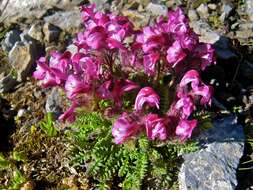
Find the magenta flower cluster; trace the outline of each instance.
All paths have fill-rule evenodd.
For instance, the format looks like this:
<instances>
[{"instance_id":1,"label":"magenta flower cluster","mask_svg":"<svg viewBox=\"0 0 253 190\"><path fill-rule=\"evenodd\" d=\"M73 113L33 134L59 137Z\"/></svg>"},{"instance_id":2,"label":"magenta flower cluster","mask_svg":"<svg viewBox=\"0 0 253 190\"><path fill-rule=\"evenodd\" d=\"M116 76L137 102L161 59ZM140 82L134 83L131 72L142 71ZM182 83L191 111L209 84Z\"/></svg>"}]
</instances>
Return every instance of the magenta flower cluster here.
<instances>
[{"instance_id":1,"label":"magenta flower cluster","mask_svg":"<svg viewBox=\"0 0 253 190\"><path fill-rule=\"evenodd\" d=\"M152 26L148 26L136 31L133 24L125 17L96 11L95 5L81 7L84 31L78 33L74 43L78 50L72 54L68 51L61 53L52 51L50 59L43 57L37 61L37 68L33 75L36 79L41 80L42 87L49 87L58 86L63 88L66 93L67 98L71 101L71 105L67 111L60 116L59 120L71 122L75 121L75 112L78 107L85 107L90 102L105 100L112 102L106 110L109 116L119 116L113 124L112 133L115 143L121 144L145 131L149 140L159 140L163 141L177 137L182 141L189 139L193 130L197 125L197 120L192 118L192 113L200 106L210 105L213 92L212 88L202 82L199 72L215 62L214 50L210 44L200 43L197 35L190 27L186 16L180 8L173 11L169 11L167 17L159 17ZM124 98L130 97L131 108L124 106Z\"/></svg>"}]
</instances>

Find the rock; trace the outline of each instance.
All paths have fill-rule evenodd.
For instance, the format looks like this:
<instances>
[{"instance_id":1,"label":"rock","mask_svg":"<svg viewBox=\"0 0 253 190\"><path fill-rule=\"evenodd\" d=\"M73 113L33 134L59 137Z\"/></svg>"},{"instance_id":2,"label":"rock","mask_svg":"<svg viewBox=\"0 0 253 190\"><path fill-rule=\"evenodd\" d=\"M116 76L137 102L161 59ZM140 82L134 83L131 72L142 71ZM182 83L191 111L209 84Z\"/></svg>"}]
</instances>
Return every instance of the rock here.
<instances>
[{"instance_id":1,"label":"rock","mask_svg":"<svg viewBox=\"0 0 253 190\"><path fill-rule=\"evenodd\" d=\"M196 33L200 35L200 37L199 38L201 42L210 43L212 44L216 42L220 39L220 36L216 31L212 30L212 29L208 23L203 20L197 20L199 21L190 22L190 24L193 29Z\"/></svg>"},{"instance_id":2,"label":"rock","mask_svg":"<svg viewBox=\"0 0 253 190\"><path fill-rule=\"evenodd\" d=\"M17 117L20 118L24 116L26 112L26 110L24 109L20 109L19 111L18 109Z\"/></svg>"},{"instance_id":3,"label":"rock","mask_svg":"<svg viewBox=\"0 0 253 190\"><path fill-rule=\"evenodd\" d=\"M214 47L216 51L217 56L221 59L227 60L230 59L236 58L237 56L230 48L230 43L229 39L223 36L221 36L219 40L215 42Z\"/></svg>"},{"instance_id":4,"label":"rock","mask_svg":"<svg viewBox=\"0 0 253 190\"><path fill-rule=\"evenodd\" d=\"M240 68L240 72L239 72L240 74L243 78L248 80L251 81L253 80L253 64L247 61L245 61L241 64Z\"/></svg>"},{"instance_id":5,"label":"rock","mask_svg":"<svg viewBox=\"0 0 253 190\"><path fill-rule=\"evenodd\" d=\"M54 7L59 9L68 10L72 10L76 7L81 3L84 1L82 0L35 0L37 1L31 0L4 0L0 1L0 12L2 12L2 14L0 18L0 22L2 21L6 23L15 23L20 18L26 18L39 19L43 17L47 11L48 9L52 9Z\"/></svg>"},{"instance_id":6,"label":"rock","mask_svg":"<svg viewBox=\"0 0 253 190\"><path fill-rule=\"evenodd\" d=\"M13 74L9 74L6 76L5 77L3 72L0 76L0 93L4 93L9 92L16 86L17 82L12 75Z\"/></svg>"},{"instance_id":7,"label":"rock","mask_svg":"<svg viewBox=\"0 0 253 190\"><path fill-rule=\"evenodd\" d=\"M27 42L21 41L23 42L17 42L9 53L8 58L9 56L9 60L12 66L15 70L17 74L17 79L18 81L22 81L26 80L26 77L30 75L33 67L37 58L38 53L37 50L38 50L35 43L32 41Z\"/></svg>"},{"instance_id":8,"label":"rock","mask_svg":"<svg viewBox=\"0 0 253 190\"><path fill-rule=\"evenodd\" d=\"M15 44L16 42L21 41L20 35L21 33L21 31L15 29L10 31L6 34L4 41L3 39L2 46L3 50L9 52Z\"/></svg>"},{"instance_id":9,"label":"rock","mask_svg":"<svg viewBox=\"0 0 253 190\"><path fill-rule=\"evenodd\" d=\"M60 29L59 28L55 26L50 23L45 23L43 27L43 32L45 36L44 38L45 42L52 43L50 42L58 41L60 33Z\"/></svg>"},{"instance_id":10,"label":"rock","mask_svg":"<svg viewBox=\"0 0 253 190\"><path fill-rule=\"evenodd\" d=\"M30 36L34 39L42 43L43 43L43 40L44 36L42 31L42 27L41 23L36 23L38 24L33 24L29 30L28 33L29 37Z\"/></svg>"},{"instance_id":11,"label":"rock","mask_svg":"<svg viewBox=\"0 0 253 190\"><path fill-rule=\"evenodd\" d=\"M216 190L220 189L225 190L234 190L237 185L236 171L238 166L244 150L245 138L242 126L237 123L235 117L232 116L219 120L214 121L212 128L202 134L198 139L203 147L199 151L184 155L183 154L184 162L181 167L179 175L179 190Z\"/></svg>"},{"instance_id":12,"label":"rock","mask_svg":"<svg viewBox=\"0 0 253 190\"><path fill-rule=\"evenodd\" d=\"M33 181L29 181L25 183L20 189L21 190L34 190L36 185L35 184Z\"/></svg>"},{"instance_id":13,"label":"rock","mask_svg":"<svg viewBox=\"0 0 253 190\"><path fill-rule=\"evenodd\" d=\"M53 88L51 92L47 98L45 107L47 112L49 113L53 113L57 118L62 112L61 104L62 106L61 97L59 91L59 89L55 88Z\"/></svg>"},{"instance_id":14,"label":"rock","mask_svg":"<svg viewBox=\"0 0 253 190\"><path fill-rule=\"evenodd\" d=\"M50 23L58 27L63 30L71 33L75 33L75 32L79 31L82 25L81 15L78 9L73 11L60 11L55 13L55 14L45 17L44 16L44 20L46 23Z\"/></svg>"},{"instance_id":15,"label":"rock","mask_svg":"<svg viewBox=\"0 0 253 190\"><path fill-rule=\"evenodd\" d=\"M151 2L147 5L146 10L150 12L154 15L159 16L159 15L166 16L168 11L167 7L166 6L161 4L156 4Z\"/></svg>"},{"instance_id":16,"label":"rock","mask_svg":"<svg viewBox=\"0 0 253 190\"><path fill-rule=\"evenodd\" d=\"M94 3L96 4L96 9L101 10L105 10L110 8L109 5L108 3L107 5L107 0L89 0L89 1L91 4Z\"/></svg>"},{"instance_id":17,"label":"rock","mask_svg":"<svg viewBox=\"0 0 253 190\"><path fill-rule=\"evenodd\" d=\"M212 10L216 10L217 9L217 5L213 3L209 3L208 6L208 8Z\"/></svg>"},{"instance_id":18,"label":"rock","mask_svg":"<svg viewBox=\"0 0 253 190\"><path fill-rule=\"evenodd\" d=\"M253 21L253 1L251 0L245 0L246 10L246 12L250 20Z\"/></svg>"},{"instance_id":19,"label":"rock","mask_svg":"<svg viewBox=\"0 0 253 190\"><path fill-rule=\"evenodd\" d=\"M219 18L221 22L224 22L227 17L229 16L234 8L231 4L226 4L226 3L222 5L221 11L222 13L220 17Z\"/></svg>"},{"instance_id":20,"label":"rock","mask_svg":"<svg viewBox=\"0 0 253 190\"><path fill-rule=\"evenodd\" d=\"M190 21L194 21L199 20L199 17L196 11L197 10L192 9L189 9L188 14L188 18L189 16Z\"/></svg>"},{"instance_id":21,"label":"rock","mask_svg":"<svg viewBox=\"0 0 253 190\"><path fill-rule=\"evenodd\" d=\"M208 8L207 4L203 3L196 9L196 10L201 18L208 18L209 14L208 12Z\"/></svg>"}]
</instances>

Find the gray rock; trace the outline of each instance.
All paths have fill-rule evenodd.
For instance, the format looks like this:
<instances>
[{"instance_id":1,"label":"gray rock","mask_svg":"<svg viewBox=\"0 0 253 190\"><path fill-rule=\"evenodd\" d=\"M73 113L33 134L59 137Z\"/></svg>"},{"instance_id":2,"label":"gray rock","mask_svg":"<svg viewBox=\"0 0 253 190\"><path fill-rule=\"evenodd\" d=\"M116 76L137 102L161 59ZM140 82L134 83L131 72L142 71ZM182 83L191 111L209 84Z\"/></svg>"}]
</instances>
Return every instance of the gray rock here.
<instances>
[{"instance_id":1,"label":"gray rock","mask_svg":"<svg viewBox=\"0 0 253 190\"><path fill-rule=\"evenodd\" d=\"M208 6L208 8L212 10L216 10L217 9L217 5L213 3L209 3Z\"/></svg>"},{"instance_id":2,"label":"gray rock","mask_svg":"<svg viewBox=\"0 0 253 190\"><path fill-rule=\"evenodd\" d=\"M11 23L16 22L18 18L36 18L40 19L46 13L47 9L49 9L53 7L55 7L66 10L72 10L73 8L78 6L84 0L4 0L0 1L0 12L2 12L2 16L0 18L0 22L4 21L6 23Z\"/></svg>"},{"instance_id":3,"label":"gray rock","mask_svg":"<svg viewBox=\"0 0 253 190\"><path fill-rule=\"evenodd\" d=\"M244 149L245 139L242 126L237 123L235 117L231 116L226 118L214 121L213 127L204 133L198 138L201 143L202 147L199 151L192 153L184 155L184 162L180 170L179 177L179 189L182 190L233 190L237 187L236 171L239 164L240 158L242 157Z\"/></svg>"},{"instance_id":4,"label":"gray rock","mask_svg":"<svg viewBox=\"0 0 253 190\"><path fill-rule=\"evenodd\" d=\"M226 21L225 20L230 14L234 7L230 4L229 4L226 3L222 5L221 11L222 13L220 17L219 18L221 21L222 22Z\"/></svg>"},{"instance_id":5,"label":"gray rock","mask_svg":"<svg viewBox=\"0 0 253 190\"><path fill-rule=\"evenodd\" d=\"M253 21L253 1L251 0L245 0L246 8L246 12L250 20Z\"/></svg>"},{"instance_id":6,"label":"gray rock","mask_svg":"<svg viewBox=\"0 0 253 190\"><path fill-rule=\"evenodd\" d=\"M188 14L188 18L189 16L190 21L194 21L199 20L199 17L196 11L197 10L192 9L189 9Z\"/></svg>"},{"instance_id":7,"label":"gray rock","mask_svg":"<svg viewBox=\"0 0 253 190\"><path fill-rule=\"evenodd\" d=\"M150 12L154 15L158 15L157 16L161 15L166 16L168 11L167 7L166 6L161 4L156 4L151 2L147 5L146 10Z\"/></svg>"},{"instance_id":8,"label":"gray rock","mask_svg":"<svg viewBox=\"0 0 253 190\"><path fill-rule=\"evenodd\" d=\"M42 25L39 23L35 24L33 24L29 30L28 33L29 37L30 36L34 39L42 43L43 43L43 40L44 36L42 30Z\"/></svg>"},{"instance_id":9,"label":"gray rock","mask_svg":"<svg viewBox=\"0 0 253 190\"><path fill-rule=\"evenodd\" d=\"M240 68L240 72L239 72L241 76L242 76L246 79L250 81L252 81L253 79L253 64L247 61L245 61L241 64Z\"/></svg>"},{"instance_id":10,"label":"gray rock","mask_svg":"<svg viewBox=\"0 0 253 190\"><path fill-rule=\"evenodd\" d=\"M96 9L100 10L104 10L109 9L109 7L107 3L107 0L89 0L90 3L95 3L96 5Z\"/></svg>"},{"instance_id":11,"label":"gray rock","mask_svg":"<svg viewBox=\"0 0 253 190\"><path fill-rule=\"evenodd\" d=\"M45 35L44 40L49 43L56 41L58 41L60 33L60 29L59 28L55 26L50 23L45 23L43 27L43 31L44 35Z\"/></svg>"},{"instance_id":12,"label":"gray rock","mask_svg":"<svg viewBox=\"0 0 253 190\"><path fill-rule=\"evenodd\" d=\"M46 23L50 23L56 26L65 31L70 32L75 32L79 30L81 28L82 24L81 16L79 10L76 10L72 11L60 11L55 13L55 14L45 17L44 16L44 20Z\"/></svg>"},{"instance_id":13,"label":"gray rock","mask_svg":"<svg viewBox=\"0 0 253 190\"><path fill-rule=\"evenodd\" d=\"M196 33L200 35L199 39L200 39L201 42L210 43L212 44L216 42L220 39L220 36L218 32L214 31L208 23L203 20L197 20L199 21L190 22L190 24L193 29Z\"/></svg>"},{"instance_id":14,"label":"gray rock","mask_svg":"<svg viewBox=\"0 0 253 190\"><path fill-rule=\"evenodd\" d=\"M9 52L15 44L16 42L21 41L21 40L20 36L21 32L22 31L16 30L15 29L10 31L6 34L4 41L3 39L2 46L3 50Z\"/></svg>"},{"instance_id":15,"label":"gray rock","mask_svg":"<svg viewBox=\"0 0 253 190\"><path fill-rule=\"evenodd\" d=\"M26 77L30 75L33 67L37 58L38 53L37 50L36 44L32 41L26 42L28 41L23 41L21 42L17 42L9 53L8 58L9 56L9 60L12 66L15 70L17 74L17 79L18 81L22 81L26 80Z\"/></svg>"},{"instance_id":16,"label":"gray rock","mask_svg":"<svg viewBox=\"0 0 253 190\"><path fill-rule=\"evenodd\" d=\"M14 77L10 74L9 73L6 77L3 72L0 76L0 93L4 93L9 92L17 85L17 82Z\"/></svg>"},{"instance_id":17,"label":"gray rock","mask_svg":"<svg viewBox=\"0 0 253 190\"><path fill-rule=\"evenodd\" d=\"M208 8L207 4L203 3L196 9L196 10L201 18L208 18L209 14L208 12Z\"/></svg>"},{"instance_id":18,"label":"gray rock","mask_svg":"<svg viewBox=\"0 0 253 190\"><path fill-rule=\"evenodd\" d=\"M216 53L219 58L227 60L228 59L232 59L237 57L238 56L234 53L233 52L230 48L230 44L229 39L223 36L214 44L214 47L216 51Z\"/></svg>"},{"instance_id":19,"label":"gray rock","mask_svg":"<svg viewBox=\"0 0 253 190\"><path fill-rule=\"evenodd\" d=\"M45 107L47 112L49 113L53 113L57 118L62 112L61 104L62 106L61 97L59 91L59 89L55 88L53 88L51 92L47 98Z\"/></svg>"}]
</instances>

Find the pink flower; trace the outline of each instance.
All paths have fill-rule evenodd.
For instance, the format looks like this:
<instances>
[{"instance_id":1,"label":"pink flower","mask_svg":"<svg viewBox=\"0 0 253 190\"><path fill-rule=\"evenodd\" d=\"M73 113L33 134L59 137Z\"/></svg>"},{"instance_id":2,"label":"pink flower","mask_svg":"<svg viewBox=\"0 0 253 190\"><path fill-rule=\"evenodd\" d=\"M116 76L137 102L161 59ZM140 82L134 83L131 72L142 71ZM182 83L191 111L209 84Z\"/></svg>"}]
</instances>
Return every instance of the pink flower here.
<instances>
[{"instance_id":1,"label":"pink flower","mask_svg":"<svg viewBox=\"0 0 253 190\"><path fill-rule=\"evenodd\" d=\"M118 80L114 81L110 80L105 82L98 88L98 90L97 91L99 96L104 99L113 99L116 104L116 106L119 106L119 108L122 104L122 97L125 92L128 92L133 90L139 88L139 85L129 80Z\"/></svg>"},{"instance_id":2,"label":"pink flower","mask_svg":"<svg viewBox=\"0 0 253 190\"><path fill-rule=\"evenodd\" d=\"M62 83L61 82L61 81L57 78L50 72L46 72L44 79L42 81L42 85L44 88L56 86Z\"/></svg>"},{"instance_id":3,"label":"pink flower","mask_svg":"<svg viewBox=\"0 0 253 190\"><path fill-rule=\"evenodd\" d=\"M131 116L124 112L115 122L113 125L112 132L113 137L116 144L121 144L123 143L130 138L136 134L140 129L140 127L137 123L135 118L131 118L134 116Z\"/></svg>"},{"instance_id":4,"label":"pink flower","mask_svg":"<svg viewBox=\"0 0 253 190\"><path fill-rule=\"evenodd\" d=\"M134 108L136 111L140 111L145 103L152 107L157 107L155 108L159 109L159 104L160 98L154 90L150 87L143 87L139 92L135 100L135 104Z\"/></svg>"},{"instance_id":5,"label":"pink flower","mask_svg":"<svg viewBox=\"0 0 253 190\"><path fill-rule=\"evenodd\" d=\"M74 122L76 117L74 112L78 105L76 102L72 102L72 104L66 112L64 112L61 116L60 114L59 120L63 121L61 122L68 121L69 123L73 123Z\"/></svg>"},{"instance_id":6,"label":"pink flower","mask_svg":"<svg viewBox=\"0 0 253 190\"><path fill-rule=\"evenodd\" d=\"M84 22L86 22L89 18L90 20L92 16L93 18L95 13L95 9L96 5L94 4L92 4L88 6L83 6L81 7L82 15L81 15Z\"/></svg>"},{"instance_id":7,"label":"pink flower","mask_svg":"<svg viewBox=\"0 0 253 190\"><path fill-rule=\"evenodd\" d=\"M180 39L180 43L182 48L187 49L190 51L191 51L195 48L198 43L198 38L197 34L192 31L187 32L189 33L184 34L179 37Z\"/></svg>"},{"instance_id":8,"label":"pink flower","mask_svg":"<svg viewBox=\"0 0 253 190\"><path fill-rule=\"evenodd\" d=\"M206 67L216 63L215 56L215 51L211 44L201 43L196 47L196 48L193 53L194 53L194 55L198 58L200 62L201 70L205 70Z\"/></svg>"},{"instance_id":9,"label":"pink flower","mask_svg":"<svg viewBox=\"0 0 253 190\"><path fill-rule=\"evenodd\" d=\"M182 9L178 8L174 11L170 11L168 14L168 31L176 34L177 35L181 35L187 32L189 28L188 21L183 12Z\"/></svg>"},{"instance_id":10,"label":"pink flower","mask_svg":"<svg viewBox=\"0 0 253 190\"><path fill-rule=\"evenodd\" d=\"M179 42L177 41L175 41L171 47L167 50L167 57L166 57L168 62L173 65L171 66L174 67L187 56L187 55L182 48Z\"/></svg>"},{"instance_id":11,"label":"pink flower","mask_svg":"<svg viewBox=\"0 0 253 190\"><path fill-rule=\"evenodd\" d=\"M161 140L165 140L169 137L168 136L165 124L165 120L162 118L158 118L160 117L156 114L149 114L145 117L145 121L146 131L148 139L153 140L155 140L157 138Z\"/></svg>"},{"instance_id":12,"label":"pink flower","mask_svg":"<svg viewBox=\"0 0 253 190\"><path fill-rule=\"evenodd\" d=\"M160 31L153 27L148 27L150 26L143 28L143 33L139 34L137 37L137 42L141 43L143 48L144 53L147 53L154 50L159 50L161 47L165 42L165 40Z\"/></svg>"},{"instance_id":13,"label":"pink flower","mask_svg":"<svg viewBox=\"0 0 253 190\"><path fill-rule=\"evenodd\" d=\"M39 80L43 80L45 78L46 74L49 70L49 67L47 61L45 57L41 57L37 62L37 65L36 70L33 74L33 77Z\"/></svg>"},{"instance_id":14,"label":"pink flower","mask_svg":"<svg viewBox=\"0 0 253 190\"><path fill-rule=\"evenodd\" d=\"M89 90L89 85L85 84L78 76L73 75L69 75L67 80L65 84L65 90L68 98L71 99L75 98L78 94L85 93Z\"/></svg>"},{"instance_id":15,"label":"pink flower","mask_svg":"<svg viewBox=\"0 0 253 190\"><path fill-rule=\"evenodd\" d=\"M193 89L197 89L201 82L199 74L196 70L190 70L186 72L181 81L179 85L180 88L186 88L189 83L191 84L191 88Z\"/></svg>"},{"instance_id":16,"label":"pink flower","mask_svg":"<svg viewBox=\"0 0 253 190\"><path fill-rule=\"evenodd\" d=\"M156 67L155 69L156 64L159 60L160 58L160 54L158 53L151 53L147 55L144 55L144 62L143 60L144 65L144 69L145 73L146 73L150 76L154 76L155 75L155 71Z\"/></svg>"},{"instance_id":17,"label":"pink flower","mask_svg":"<svg viewBox=\"0 0 253 190\"><path fill-rule=\"evenodd\" d=\"M213 92L213 88L210 86L204 85L202 86L197 89L193 91L194 95L201 96L200 103L202 105L206 105L207 103L210 107L211 105L212 98Z\"/></svg>"},{"instance_id":18,"label":"pink flower","mask_svg":"<svg viewBox=\"0 0 253 190\"><path fill-rule=\"evenodd\" d=\"M208 104L211 105L211 98L213 94L213 88L210 86L205 85L201 80L199 75L197 71L195 70L190 70L185 74L180 83L177 92L177 96L181 98L183 98L186 96L191 95L193 99L198 99L199 96L201 96L200 103L202 105ZM188 88L188 84L191 84L191 89Z\"/></svg>"},{"instance_id":19,"label":"pink flower","mask_svg":"<svg viewBox=\"0 0 253 190\"><path fill-rule=\"evenodd\" d=\"M187 96L189 97L183 97L178 100L175 105L175 108L178 110L183 110L179 112L181 114L181 118L186 119L187 119L196 108L193 101L191 97Z\"/></svg>"},{"instance_id":20,"label":"pink flower","mask_svg":"<svg viewBox=\"0 0 253 190\"><path fill-rule=\"evenodd\" d=\"M193 129L197 126L197 120L190 120L192 121L186 120L181 120L177 127L176 128L176 135L179 136L179 137L181 141L185 141L185 140L190 138L192 134Z\"/></svg>"},{"instance_id":21,"label":"pink flower","mask_svg":"<svg viewBox=\"0 0 253 190\"><path fill-rule=\"evenodd\" d=\"M104 28L100 26L98 26L94 27L91 31L90 30L86 38L86 42L88 46L89 46L93 49L97 49L104 48L106 45L106 40L107 36L106 32Z\"/></svg>"}]
</instances>

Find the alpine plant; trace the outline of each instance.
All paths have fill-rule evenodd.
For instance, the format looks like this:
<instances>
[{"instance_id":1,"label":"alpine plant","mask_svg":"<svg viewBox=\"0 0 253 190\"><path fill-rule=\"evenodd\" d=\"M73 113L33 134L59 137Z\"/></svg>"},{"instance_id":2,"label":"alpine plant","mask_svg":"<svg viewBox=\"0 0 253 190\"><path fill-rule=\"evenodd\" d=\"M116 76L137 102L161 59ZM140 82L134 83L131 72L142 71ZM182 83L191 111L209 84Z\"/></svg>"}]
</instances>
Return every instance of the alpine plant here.
<instances>
[{"instance_id":1,"label":"alpine plant","mask_svg":"<svg viewBox=\"0 0 253 190\"><path fill-rule=\"evenodd\" d=\"M42 87L49 87L58 86L65 90L66 96L71 102L69 109L58 118L62 121L74 122L76 109L80 107L85 107L90 102L96 100L107 100L113 102L108 108L111 116L118 117L111 128L115 143L121 144L130 139L135 137L140 133L145 132L149 140L159 140L164 141L177 137L183 142L191 137L192 132L197 125L197 119L192 119L192 113L200 106L204 107L211 104L213 89L202 82L199 73L208 66L215 63L214 50L210 44L199 42L198 35L190 28L188 19L180 8L168 12L167 17L159 17L152 26L147 26L137 31L127 17L96 11L94 4L81 7L81 14L84 26L84 31L78 33L73 43L78 49L74 54L67 51L61 53L56 51L51 53L51 58L42 57L37 62L37 67L32 76L41 81ZM132 103L132 109L125 108L123 99L126 94L136 96Z\"/></svg>"}]
</instances>

